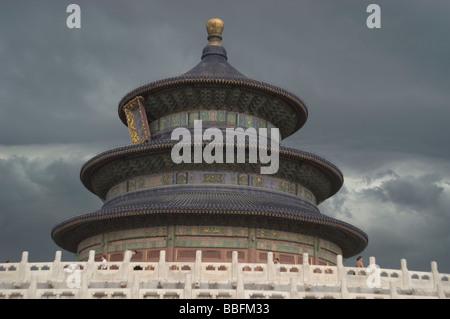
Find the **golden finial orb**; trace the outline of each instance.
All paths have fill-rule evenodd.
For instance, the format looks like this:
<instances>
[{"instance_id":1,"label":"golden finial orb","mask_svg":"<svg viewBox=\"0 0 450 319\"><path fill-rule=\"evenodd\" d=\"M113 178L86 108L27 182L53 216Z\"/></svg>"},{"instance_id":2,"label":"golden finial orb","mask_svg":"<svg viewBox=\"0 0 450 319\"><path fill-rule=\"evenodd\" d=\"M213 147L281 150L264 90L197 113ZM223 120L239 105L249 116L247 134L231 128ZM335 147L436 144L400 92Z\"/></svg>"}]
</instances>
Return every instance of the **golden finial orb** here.
<instances>
[{"instance_id":1,"label":"golden finial orb","mask_svg":"<svg viewBox=\"0 0 450 319\"><path fill-rule=\"evenodd\" d=\"M222 35L223 27L224 29L224 24L222 20L217 18L212 18L214 19L210 19L206 24L206 27L208 34L209 45L217 45L221 46Z\"/></svg>"}]
</instances>

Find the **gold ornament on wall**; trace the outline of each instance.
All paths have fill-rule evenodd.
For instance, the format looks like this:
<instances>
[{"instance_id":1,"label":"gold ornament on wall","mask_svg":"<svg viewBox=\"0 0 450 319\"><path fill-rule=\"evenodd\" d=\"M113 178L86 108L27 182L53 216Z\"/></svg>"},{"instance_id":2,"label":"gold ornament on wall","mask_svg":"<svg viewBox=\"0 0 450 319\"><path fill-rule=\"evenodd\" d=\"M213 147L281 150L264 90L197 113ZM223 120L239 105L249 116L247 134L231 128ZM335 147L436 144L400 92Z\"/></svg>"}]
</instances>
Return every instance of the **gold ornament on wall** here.
<instances>
[{"instance_id":1,"label":"gold ornament on wall","mask_svg":"<svg viewBox=\"0 0 450 319\"><path fill-rule=\"evenodd\" d=\"M144 104L144 99L141 95L133 99L126 104L123 108L126 116L128 129L130 134L131 140L133 144L140 144L150 140L151 135L146 114Z\"/></svg>"}]
</instances>

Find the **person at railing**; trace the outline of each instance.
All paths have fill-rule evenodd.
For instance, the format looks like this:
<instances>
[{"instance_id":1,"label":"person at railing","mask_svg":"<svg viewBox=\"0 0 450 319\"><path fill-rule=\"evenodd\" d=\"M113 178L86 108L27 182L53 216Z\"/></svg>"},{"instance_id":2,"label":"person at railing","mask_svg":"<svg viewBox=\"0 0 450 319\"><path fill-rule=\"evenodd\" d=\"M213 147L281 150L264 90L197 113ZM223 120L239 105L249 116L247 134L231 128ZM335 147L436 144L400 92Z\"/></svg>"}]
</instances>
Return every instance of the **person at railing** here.
<instances>
[{"instance_id":1,"label":"person at railing","mask_svg":"<svg viewBox=\"0 0 450 319\"><path fill-rule=\"evenodd\" d=\"M136 250L132 250L131 262L132 260L133 262L135 258L136 260L135 255L137 258L136 254L137 256L137 251Z\"/></svg>"},{"instance_id":2,"label":"person at railing","mask_svg":"<svg viewBox=\"0 0 450 319\"><path fill-rule=\"evenodd\" d=\"M133 261L135 262L137 258L137 250L131 250L131 253L130 261L133 262ZM138 265L134 267L133 270L142 270L142 267ZM130 251L130 250L125 250L124 253L124 259L128 251Z\"/></svg>"},{"instance_id":3,"label":"person at railing","mask_svg":"<svg viewBox=\"0 0 450 319\"><path fill-rule=\"evenodd\" d=\"M274 261L273 261L276 266L276 271L278 277L278 273L279 274L281 269L280 268L280 260L279 258L275 258Z\"/></svg>"},{"instance_id":4,"label":"person at railing","mask_svg":"<svg viewBox=\"0 0 450 319\"><path fill-rule=\"evenodd\" d=\"M107 265L106 264L107 260L105 255L102 255L102 261L103 265L99 268L106 270L104 269L107 269Z\"/></svg>"},{"instance_id":5,"label":"person at railing","mask_svg":"<svg viewBox=\"0 0 450 319\"><path fill-rule=\"evenodd\" d=\"M136 260L135 255L137 258L136 254L137 256L137 250L125 250L124 253L124 260L125 258L125 257L127 253L127 252L131 252L131 256L130 261L136 261L135 258Z\"/></svg>"},{"instance_id":6,"label":"person at railing","mask_svg":"<svg viewBox=\"0 0 450 319\"><path fill-rule=\"evenodd\" d=\"M356 267L359 268L364 268L363 260L362 256L360 256L357 258ZM358 274L362 274L362 271L359 271Z\"/></svg>"},{"instance_id":7,"label":"person at railing","mask_svg":"<svg viewBox=\"0 0 450 319\"><path fill-rule=\"evenodd\" d=\"M357 259L356 267L359 268L364 268L363 260L362 256L359 256Z\"/></svg>"}]
</instances>

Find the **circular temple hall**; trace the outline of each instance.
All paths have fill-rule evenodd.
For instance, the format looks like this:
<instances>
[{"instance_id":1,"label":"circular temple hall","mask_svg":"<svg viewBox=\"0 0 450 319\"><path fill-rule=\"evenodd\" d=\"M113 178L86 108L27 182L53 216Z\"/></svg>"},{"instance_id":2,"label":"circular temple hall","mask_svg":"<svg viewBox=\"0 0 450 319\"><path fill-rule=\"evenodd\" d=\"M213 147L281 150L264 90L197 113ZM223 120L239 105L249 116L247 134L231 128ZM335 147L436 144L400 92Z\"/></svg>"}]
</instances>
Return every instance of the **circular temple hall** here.
<instances>
[{"instance_id":1,"label":"circular temple hall","mask_svg":"<svg viewBox=\"0 0 450 319\"><path fill-rule=\"evenodd\" d=\"M337 254L347 258L360 253L368 244L367 234L354 226L321 213L318 206L339 191L344 182L342 172L329 161L314 154L280 145L277 151L279 166L275 174L261 174L261 161L248 160L252 147L247 141L243 148L246 152L246 161L211 162L199 161L175 163L171 153L178 141L172 139L172 133L178 128L193 132L196 124L201 120L203 133L209 128L216 128L224 132L229 128L279 129L280 141L300 130L307 120L308 110L302 100L293 93L273 85L251 79L237 71L228 61L227 53L222 44L223 21L211 18L206 24L208 44L204 47L200 62L189 71L181 75L161 80L139 87L125 95L118 105L119 118L130 132L131 144L98 154L83 165L80 175L83 185L102 200L103 205L99 210L75 216L59 223L52 229L52 239L62 248L75 254L78 260L87 260L91 250L95 251L97 261L104 254L110 262L122 260L126 250L134 251L131 261L159 261L160 251L165 251L166 261L194 261L198 250L202 251L202 260L208 262L231 261L233 251L238 251L238 262L265 263L270 252L284 264L302 264L303 252L308 254L310 263L319 265L336 264ZM203 149L209 145L203 141L199 145ZM268 145L267 150L275 155L275 150Z\"/></svg>"}]
</instances>

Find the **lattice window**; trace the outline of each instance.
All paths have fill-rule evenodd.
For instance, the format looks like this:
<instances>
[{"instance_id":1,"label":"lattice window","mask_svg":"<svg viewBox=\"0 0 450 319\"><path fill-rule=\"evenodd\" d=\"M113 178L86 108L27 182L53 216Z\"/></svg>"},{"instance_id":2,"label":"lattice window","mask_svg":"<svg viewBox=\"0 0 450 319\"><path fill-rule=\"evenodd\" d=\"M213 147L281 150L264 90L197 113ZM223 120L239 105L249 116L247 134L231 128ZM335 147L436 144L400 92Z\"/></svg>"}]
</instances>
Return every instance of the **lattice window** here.
<instances>
[{"instance_id":1,"label":"lattice window","mask_svg":"<svg viewBox=\"0 0 450 319\"><path fill-rule=\"evenodd\" d=\"M160 251L162 250L150 250L149 252L148 250L147 256L147 260L150 261L159 261L160 255Z\"/></svg>"},{"instance_id":2,"label":"lattice window","mask_svg":"<svg viewBox=\"0 0 450 319\"><path fill-rule=\"evenodd\" d=\"M111 253L109 259L109 261L113 262L118 261L123 261L124 257L124 253L122 252L118 252L120 253Z\"/></svg>"},{"instance_id":3,"label":"lattice window","mask_svg":"<svg viewBox=\"0 0 450 319\"><path fill-rule=\"evenodd\" d=\"M268 253L266 252L261 252L258 254L258 258L260 262L267 262L268 258Z\"/></svg>"},{"instance_id":4,"label":"lattice window","mask_svg":"<svg viewBox=\"0 0 450 319\"><path fill-rule=\"evenodd\" d=\"M295 264L295 257L290 255L281 255L280 253L280 261L281 263L290 264Z\"/></svg>"},{"instance_id":5,"label":"lattice window","mask_svg":"<svg viewBox=\"0 0 450 319\"><path fill-rule=\"evenodd\" d=\"M196 252L195 250L178 250L177 253L177 260L195 260Z\"/></svg>"},{"instance_id":6,"label":"lattice window","mask_svg":"<svg viewBox=\"0 0 450 319\"><path fill-rule=\"evenodd\" d=\"M137 251L133 250L134 254L132 254L131 259L131 261L143 261L144 259L144 251L141 250Z\"/></svg>"},{"instance_id":7,"label":"lattice window","mask_svg":"<svg viewBox=\"0 0 450 319\"><path fill-rule=\"evenodd\" d=\"M202 255L203 259L208 260L214 259L215 260L220 260L221 258L221 252L218 250L206 250L202 252Z\"/></svg>"}]
</instances>

